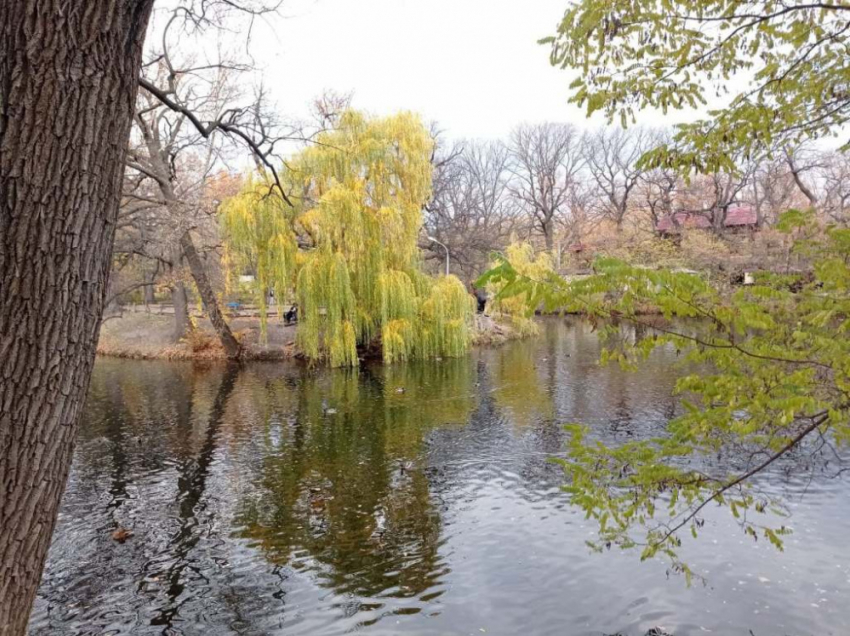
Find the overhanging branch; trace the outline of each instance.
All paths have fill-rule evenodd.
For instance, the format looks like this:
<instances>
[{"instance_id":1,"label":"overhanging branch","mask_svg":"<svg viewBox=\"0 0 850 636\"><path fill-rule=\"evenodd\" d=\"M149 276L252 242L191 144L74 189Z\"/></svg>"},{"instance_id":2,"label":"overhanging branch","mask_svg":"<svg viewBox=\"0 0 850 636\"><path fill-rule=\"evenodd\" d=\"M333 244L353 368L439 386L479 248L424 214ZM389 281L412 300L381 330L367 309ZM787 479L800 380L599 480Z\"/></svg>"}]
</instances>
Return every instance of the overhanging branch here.
<instances>
[{"instance_id":1,"label":"overhanging branch","mask_svg":"<svg viewBox=\"0 0 850 636\"><path fill-rule=\"evenodd\" d=\"M288 205L293 206L292 202L283 187L277 170L267 154L253 138L238 126L225 122L220 119L205 124L189 109L170 98L167 92L159 88L143 77L139 79L139 85L155 97L167 108L186 117L186 118L203 138L208 139L217 130L227 135L241 139L250 149L255 158L267 169L272 176L273 182L273 187L277 189L283 199Z\"/></svg>"}]
</instances>

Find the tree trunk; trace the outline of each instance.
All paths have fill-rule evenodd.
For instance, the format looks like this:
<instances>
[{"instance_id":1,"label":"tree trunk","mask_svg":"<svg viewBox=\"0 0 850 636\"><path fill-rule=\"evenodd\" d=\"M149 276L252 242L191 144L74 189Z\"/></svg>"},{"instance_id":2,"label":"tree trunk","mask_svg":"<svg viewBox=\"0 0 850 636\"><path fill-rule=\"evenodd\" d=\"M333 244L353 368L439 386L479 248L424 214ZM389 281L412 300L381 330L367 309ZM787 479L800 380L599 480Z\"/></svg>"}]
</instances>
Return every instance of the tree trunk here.
<instances>
[{"instance_id":1,"label":"tree trunk","mask_svg":"<svg viewBox=\"0 0 850 636\"><path fill-rule=\"evenodd\" d=\"M762 228L764 223L764 215L763 210L764 200L760 197L758 184L757 180L754 180L752 191L753 195L754 204L756 212L756 228Z\"/></svg>"},{"instance_id":2,"label":"tree trunk","mask_svg":"<svg viewBox=\"0 0 850 636\"><path fill-rule=\"evenodd\" d=\"M791 150L785 149L786 159L794 181L798 188L804 195L808 199L811 206L814 207L817 205L817 197L814 193L805 183L801 178L800 171L796 164L790 151Z\"/></svg>"},{"instance_id":3,"label":"tree trunk","mask_svg":"<svg viewBox=\"0 0 850 636\"><path fill-rule=\"evenodd\" d=\"M188 333L190 326L189 318L188 299L185 287L184 281L176 281L172 288L172 300L174 308L175 324L175 330L174 335L177 342L183 339Z\"/></svg>"},{"instance_id":4,"label":"tree trunk","mask_svg":"<svg viewBox=\"0 0 850 636\"><path fill-rule=\"evenodd\" d=\"M615 223L616 227L616 232L619 236L623 231L623 227L627 210L627 199L624 199L618 207L616 215Z\"/></svg>"},{"instance_id":5,"label":"tree trunk","mask_svg":"<svg viewBox=\"0 0 850 636\"><path fill-rule=\"evenodd\" d=\"M156 303L154 292L154 284L156 276L156 273L154 272L145 280L146 284L143 288L144 292L144 303L146 307L149 311L149 306Z\"/></svg>"},{"instance_id":6,"label":"tree trunk","mask_svg":"<svg viewBox=\"0 0 850 636\"><path fill-rule=\"evenodd\" d=\"M143 40L153 0L1 0L0 5L0 303L0 583L0 635L24 635L68 473L79 416L89 382L107 286L125 153L135 101Z\"/></svg>"},{"instance_id":7,"label":"tree trunk","mask_svg":"<svg viewBox=\"0 0 850 636\"><path fill-rule=\"evenodd\" d=\"M236 359L242 356L242 348L230 329L221 310L213 289L206 272L205 266L195 246L189 231L187 230L180 239L181 246L189 264L192 275L197 287L207 314L225 350L227 357L231 359Z\"/></svg>"},{"instance_id":8,"label":"tree trunk","mask_svg":"<svg viewBox=\"0 0 850 636\"><path fill-rule=\"evenodd\" d=\"M717 236L721 236L725 233L726 225L726 219L727 217L729 204L727 204L714 211L712 219L713 223L713 230Z\"/></svg>"},{"instance_id":9,"label":"tree trunk","mask_svg":"<svg viewBox=\"0 0 850 636\"><path fill-rule=\"evenodd\" d=\"M544 236L546 250L550 256L554 258L554 227L551 219L547 219L542 225Z\"/></svg>"}]
</instances>

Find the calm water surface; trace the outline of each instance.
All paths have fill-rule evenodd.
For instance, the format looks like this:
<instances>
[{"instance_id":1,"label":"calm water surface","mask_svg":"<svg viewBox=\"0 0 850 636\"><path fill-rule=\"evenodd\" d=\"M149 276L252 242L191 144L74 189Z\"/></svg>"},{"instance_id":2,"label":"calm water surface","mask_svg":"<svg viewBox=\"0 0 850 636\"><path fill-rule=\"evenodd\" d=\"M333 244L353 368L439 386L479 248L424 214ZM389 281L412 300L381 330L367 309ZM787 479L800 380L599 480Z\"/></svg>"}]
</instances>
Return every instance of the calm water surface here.
<instances>
[{"instance_id":1,"label":"calm water surface","mask_svg":"<svg viewBox=\"0 0 850 636\"><path fill-rule=\"evenodd\" d=\"M240 370L178 363L101 360L97 363L68 489L30 627L33 635L79 634L363 634L472 635L644 633L657 625L678 636L708 633L765 636L850 635L850 481L817 473L814 478L769 486L787 493L794 531L783 553L745 537L727 514L710 513L701 538L684 542L682 556L707 582L688 588L681 577L667 575L664 561L640 562L637 553L592 554L585 544L595 528L570 507L560 489L564 474L546 458L563 453L564 422L585 422L606 440L631 440L657 432L678 409L670 390L680 370L674 351L660 352L638 374L596 366L600 345L590 327L580 322L551 321L538 339L476 352L466 359L363 369L359 372L312 371L285 364L252 364ZM133 529L134 536L121 545L110 538L117 525Z\"/></svg>"}]
</instances>

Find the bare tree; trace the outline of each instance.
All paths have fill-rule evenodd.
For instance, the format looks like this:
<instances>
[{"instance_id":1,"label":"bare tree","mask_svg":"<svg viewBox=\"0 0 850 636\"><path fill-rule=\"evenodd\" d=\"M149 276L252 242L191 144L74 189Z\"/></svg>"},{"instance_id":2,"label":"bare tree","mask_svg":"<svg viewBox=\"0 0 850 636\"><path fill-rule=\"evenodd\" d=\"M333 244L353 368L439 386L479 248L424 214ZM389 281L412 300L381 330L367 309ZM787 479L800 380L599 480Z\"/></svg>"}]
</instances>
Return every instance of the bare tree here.
<instances>
[{"instance_id":1,"label":"bare tree","mask_svg":"<svg viewBox=\"0 0 850 636\"><path fill-rule=\"evenodd\" d=\"M725 230L729 209L736 203L745 202L745 195L747 187L753 177L757 162L739 161L737 173L726 172L722 173L715 173L709 177L709 187L712 203L709 209L709 215L715 232L721 233Z\"/></svg>"},{"instance_id":2,"label":"bare tree","mask_svg":"<svg viewBox=\"0 0 850 636\"><path fill-rule=\"evenodd\" d=\"M486 268L490 253L505 246L520 220L518 210L508 190L510 174L508 170L509 154L504 144L494 143L461 142L437 153L434 160L433 195L425 210L425 229L428 234L447 246L450 252L452 268L465 280L473 279ZM421 246L427 250L428 258L442 262L445 257L444 249L425 239Z\"/></svg>"},{"instance_id":3,"label":"bare tree","mask_svg":"<svg viewBox=\"0 0 850 636\"><path fill-rule=\"evenodd\" d=\"M757 222L759 226L774 224L782 212L801 203L801 193L807 199L801 205L816 204L816 198L814 192L806 182L807 176L816 168L815 155L804 150L784 147L771 156L765 157L755 163L747 194L751 199L757 212Z\"/></svg>"},{"instance_id":4,"label":"bare tree","mask_svg":"<svg viewBox=\"0 0 850 636\"><path fill-rule=\"evenodd\" d=\"M249 145L258 168L271 175L279 190L275 194L287 198L277 173L276 148L292 136L279 133L273 116L264 107L264 97L261 89L247 100L238 87L253 69L250 63L228 59L218 52L215 57L196 60L195 55L186 55L177 43L180 37L181 13L176 10L165 24L159 44L154 50L151 61L143 66L142 91L134 120L138 137L129 154L128 168L149 178L156 184L163 208L167 211L176 237L208 316L229 358L239 358L242 349L229 327L217 300L203 256L195 238L204 220L198 208L204 183L218 160L222 142L234 140ZM190 152L195 164L195 171L186 170L187 156ZM177 282L175 301L181 301L181 285Z\"/></svg>"},{"instance_id":5,"label":"bare tree","mask_svg":"<svg viewBox=\"0 0 850 636\"><path fill-rule=\"evenodd\" d=\"M113 253L113 272L110 278L107 305L142 286L145 292L145 304L153 303L153 287L159 282L167 282L172 291L172 299L175 305L176 327L176 339L183 337L188 321L186 292L180 276L175 276L182 254L174 239L167 213L155 186L144 174L131 170L125 170L123 194L117 221ZM179 307L185 309L180 317Z\"/></svg>"},{"instance_id":6,"label":"bare tree","mask_svg":"<svg viewBox=\"0 0 850 636\"><path fill-rule=\"evenodd\" d=\"M834 152L825 154L818 171L821 193L819 199L819 208L826 217L832 221L846 226L850 220L850 157L843 153Z\"/></svg>"},{"instance_id":7,"label":"bare tree","mask_svg":"<svg viewBox=\"0 0 850 636\"><path fill-rule=\"evenodd\" d=\"M510 138L511 170L514 177L509 186L511 193L530 218L535 231L542 235L547 251L556 256L555 243L556 226L559 218L571 214L571 205L576 201L575 192L579 182L579 175L585 163L580 135L574 126L566 124L547 123L533 126L526 125L515 129Z\"/></svg>"},{"instance_id":8,"label":"bare tree","mask_svg":"<svg viewBox=\"0 0 850 636\"><path fill-rule=\"evenodd\" d=\"M175 319L174 339L178 341L186 335L190 325L186 277L183 272L183 252L179 242L179 232L157 185L143 173L128 168L124 177L124 194L119 211L114 250L113 276L110 281L111 295L117 298L143 284L146 291L151 288L157 281L170 289ZM136 270L137 285L115 285L115 274Z\"/></svg>"},{"instance_id":9,"label":"bare tree","mask_svg":"<svg viewBox=\"0 0 850 636\"><path fill-rule=\"evenodd\" d=\"M785 146L782 150L782 154L784 158L791 176L795 184L800 191L808 200L810 205L814 208L818 203L818 199L812 186L806 181L806 173L810 173L816 169L821 163L819 153L813 151L809 148L805 146L799 146L795 148Z\"/></svg>"},{"instance_id":10,"label":"bare tree","mask_svg":"<svg viewBox=\"0 0 850 636\"><path fill-rule=\"evenodd\" d=\"M749 188L757 165L757 161L737 161L738 168L736 172L718 172L711 174L694 176L686 187L681 187L678 199L680 209L690 214L704 217L715 233L720 234L724 232L729 209L737 203L753 203L748 200Z\"/></svg>"},{"instance_id":11,"label":"bare tree","mask_svg":"<svg viewBox=\"0 0 850 636\"><path fill-rule=\"evenodd\" d=\"M595 211L595 190L588 181L581 179L576 179L569 191L569 198L567 206L569 213L557 216L559 235L562 240L558 241L560 249L581 243L589 232L598 224L601 219Z\"/></svg>"},{"instance_id":12,"label":"bare tree","mask_svg":"<svg viewBox=\"0 0 850 636\"><path fill-rule=\"evenodd\" d=\"M662 218L669 217L677 211L677 197L682 185L682 179L677 172L669 168L662 167L643 171L640 175L636 196L638 201L637 206L647 214L653 232ZM651 129L646 132L648 138L645 145L647 149L670 143L672 137L669 129Z\"/></svg>"},{"instance_id":13,"label":"bare tree","mask_svg":"<svg viewBox=\"0 0 850 636\"><path fill-rule=\"evenodd\" d=\"M597 191L598 212L603 217L613 221L618 231L622 230L623 224L630 209L630 203L635 190L640 183L643 171L638 165L638 159L655 144L655 138L649 131L640 128L626 129L619 127L600 128L584 139L584 152L587 163L587 167Z\"/></svg>"},{"instance_id":14,"label":"bare tree","mask_svg":"<svg viewBox=\"0 0 850 636\"><path fill-rule=\"evenodd\" d=\"M128 169L155 183L161 211L165 213L164 223L170 232L164 238L175 256L170 259L171 271L175 270L182 256L186 258L193 279L215 330L228 356L232 358L239 357L241 349L222 314L201 252L197 246L196 234L206 220L200 205L203 187L214 165L216 156L216 135L205 138L187 124L184 112L175 112L162 105L150 92L144 90L140 96L134 123L137 134L128 156ZM226 66L216 65L216 74L205 84L210 90L197 90L197 82L189 81L191 70L175 69L169 61L152 65L158 78L166 75L170 94L194 113L209 112L212 120L234 96L227 80L229 72ZM173 281L172 290L178 335L184 331L187 317L185 288L182 280Z\"/></svg>"},{"instance_id":15,"label":"bare tree","mask_svg":"<svg viewBox=\"0 0 850 636\"><path fill-rule=\"evenodd\" d=\"M647 212L653 229L657 226L659 221L663 218L671 216L676 210L676 200L677 194L681 187L681 179L676 172L666 168L657 168L643 173L641 177L638 189L640 203Z\"/></svg>"}]
</instances>

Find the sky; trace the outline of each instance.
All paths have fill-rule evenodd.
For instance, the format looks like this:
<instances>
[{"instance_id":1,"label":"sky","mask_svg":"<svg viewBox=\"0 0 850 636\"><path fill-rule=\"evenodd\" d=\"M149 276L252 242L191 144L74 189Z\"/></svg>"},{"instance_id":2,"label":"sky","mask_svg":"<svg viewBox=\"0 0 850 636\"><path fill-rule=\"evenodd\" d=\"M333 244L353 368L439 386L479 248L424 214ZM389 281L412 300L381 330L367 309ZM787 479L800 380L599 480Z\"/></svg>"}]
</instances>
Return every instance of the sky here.
<instances>
[{"instance_id":1,"label":"sky","mask_svg":"<svg viewBox=\"0 0 850 636\"><path fill-rule=\"evenodd\" d=\"M427 121L435 121L448 138L505 138L517 124L554 121L588 125L583 110L567 103L572 73L550 67L547 47L536 42L541 38L553 34L568 2L564 0L286 0L281 16L272 25L257 32L251 51L264 68L263 80L283 112L293 116L305 115L310 102L325 90L353 94L353 106L380 115L408 109L417 112ZM605 122L600 116L590 126Z\"/></svg>"},{"instance_id":2,"label":"sky","mask_svg":"<svg viewBox=\"0 0 850 636\"><path fill-rule=\"evenodd\" d=\"M549 62L549 46L537 43L542 38L554 35L570 0L283 0L279 14L253 26L249 47L250 59L257 68L251 83L260 78L282 120L308 120L312 101L327 91L353 95L352 106L380 117L406 109L420 114L426 123L435 122L444 139L506 139L516 126L548 121L573 124L585 130L609 125L601 112L588 119L583 109L569 103L570 86L578 71L553 68ZM731 94L717 99L707 90L708 105L697 110L686 109L665 114L649 109L637 113L637 124L657 128L705 117L711 109L726 106L731 96L747 87L748 77L740 76L727 81ZM223 35L224 49L243 49L246 39L242 27ZM167 20L171 0L161 0L158 4ZM827 140L819 144L831 147L840 142ZM156 28L148 39L158 41Z\"/></svg>"}]
</instances>

